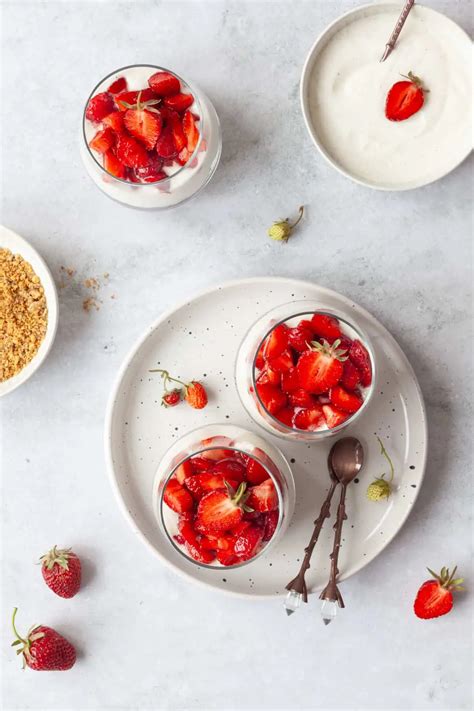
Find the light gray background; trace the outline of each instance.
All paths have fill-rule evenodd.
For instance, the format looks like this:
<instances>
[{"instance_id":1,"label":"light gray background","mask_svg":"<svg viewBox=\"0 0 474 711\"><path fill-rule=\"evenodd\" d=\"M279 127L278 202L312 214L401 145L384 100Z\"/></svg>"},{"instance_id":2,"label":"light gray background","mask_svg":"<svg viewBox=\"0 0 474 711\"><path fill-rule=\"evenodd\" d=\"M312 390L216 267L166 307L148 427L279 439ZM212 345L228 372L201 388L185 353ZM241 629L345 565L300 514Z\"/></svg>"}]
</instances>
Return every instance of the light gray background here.
<instances>
[{"instance_id":1,"label":"light gray background","mask_svg":"<svg viewBox=\"0 0 474 711\"><path fill-rule=\"evenodd\" d=\"M76 287L60 290L60 324L55 346L45 365L27 385L2 400L3 550L2 661L3 707L10 709L470 709L471 595L459 596L454 613L433 623L418 621L410 608L427 566L457 563L469 577L471 529L469 498L471 477L469 421L473 412L470 385L471 166L469 161L436 185L403 194L378 193L359 187L337 174L317 156L304 127L298 103L298 83L304 58L317 34L332 20L358 3L347 1L253 2L104 2L2 2L3 223L26 237L41 251L57 277L61 265L74 266L82 278L110 272L110 286L101 291L102 310L88 314L82 310L83 289ZM279 603L254 603L195 588L163 567L131 533L114 500L104 467L102 432L105 405L115 372L131 345L161 311L202 288L227 279L255 275L280 275L311 279L346 294L374 313L394 334L408 354L420 380L428 408L431 442L426 482L408 523L382 556L343 586L347 609L333 626L322 627L315 602L287 620ZM99 78L120 65L141 61L161 64L202 85L215 104L223 124L224 158L212 183L197 200L165 214L136 212L111 202L93 185L80 164L77 141L83 100ZM8 620L12 606L18 605L21 628L38 621L60 627L82 650L76 668L65 674L22 673L10 648ZM76 600L60 601L43 585L36 559L53 543L73 545L86 562L86 584ZM273 219L290 212L304 202L308 214L297 237L286 246L271 243L264 231ZM469 1L430 1L470 31Z\"/></svg>"}]
</instances>

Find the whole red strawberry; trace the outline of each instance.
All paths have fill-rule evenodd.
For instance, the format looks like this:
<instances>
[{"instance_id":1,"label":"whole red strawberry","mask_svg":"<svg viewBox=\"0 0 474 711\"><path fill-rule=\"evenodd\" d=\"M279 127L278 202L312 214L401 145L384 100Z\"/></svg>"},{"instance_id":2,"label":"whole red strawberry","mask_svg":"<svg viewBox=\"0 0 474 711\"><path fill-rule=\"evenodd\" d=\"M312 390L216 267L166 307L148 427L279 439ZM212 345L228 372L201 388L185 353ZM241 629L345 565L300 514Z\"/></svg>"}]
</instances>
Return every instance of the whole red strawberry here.
<instances>
[{"instance_id":1,"label":"whole red strawberry","mask_svg":"<svg viewBox=\"0 0 474 711\"><path fill-rule=\"evenodd\" d=\"M74 646L54 629L43 625L31 627L25 639L21 637L16 630L15 623L17 608L14 608L12 623L15 639L11 646L17 647L17 655L23 654L23 667L27 666L34 670L42 671L67 670L73 666L76 660L76 652Z\"/></svg>"},{"instance_id":2,"label":"whole red strawberry","mask_svg":"<svg viewBox=\"0 0 474 711\"><path fill-rule=\"evenodd\" d=\"M192 381L187 385L186 390L185 399L189 405L195 409L202 409L208 404L208 399L206 391L203 385L196 381Z\"/></svg>"},{"instance_id":3,"label":"whole red strawberry","mask_svg":"<svg viewBox=\"0 0 474 711\"><path fill-rule=\"evenodd\" d=\"M443 567L439 575L428 568L428 572L433 576L433 579L428 580L423 583L418 592L414 604L414 611L417 617L424 619L430 619L447 614L453 608L453 590L460 591L464 589L461 585L463 578L455 578L457 567L456 565L451 574L448 568Z\"/></svg>"},{"instance_id":4,"label":"whole red strawberry","mask_svg":"<svg viewBox=\"0 0 474 711\"><path fill-rule=\"evenodd\" d=\"M49 552L40 558L42 565L42 574L45 581L49 588L59 596L65 598L71 598L76 595L80 588L81 582L81 562L77 555L70 549L59 549L55 546Z\"/></svg>"},{"instance_id":5,"label":"whole red strawberry","mask_svg":"<svg viewBox=\"0 0 474 711\"><path fill-rule=\"evenodd\" d=\"M162 399L162 405L166 407L172 407L177 405L181 401L182 393L181 389L174 389L163 394Z\"/></svg>"}]
</instances>

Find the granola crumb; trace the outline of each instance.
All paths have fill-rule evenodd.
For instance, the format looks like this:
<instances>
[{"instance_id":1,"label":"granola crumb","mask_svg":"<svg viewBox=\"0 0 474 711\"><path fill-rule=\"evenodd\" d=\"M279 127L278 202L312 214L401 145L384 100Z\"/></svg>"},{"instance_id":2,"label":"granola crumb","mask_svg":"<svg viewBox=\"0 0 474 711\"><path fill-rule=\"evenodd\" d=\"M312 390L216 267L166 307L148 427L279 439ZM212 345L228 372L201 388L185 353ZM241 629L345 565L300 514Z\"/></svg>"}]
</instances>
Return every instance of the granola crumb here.
<instances>
[{"instance_id":1,"label":"granola crumb","mask_svg":"<svg viewBox=\"0 0 474 711\"><path fill-rule=\"evenodd\" d=\"M96 278L92 277L91 277L84 280L83 284L86 288L91 289L94 291L98 291L100 287L100 283Z\"/></svg>"},{"instance_id":2,"label":"granola crumb","mask_svg":"<svg viewBox=\"0 0 474 711\"><path fill-rule=\"evenodd\" d=\"M100 303L102 302L98 301L95 297L87 297L87 298L83 300L83 308L88 314L94 308L97 312L100 308Z\"/></svg>"},{"instance_id":3,"label":"granola crumb","mask_svg":"<svg viewBox=\"0 0 474 711\"><path fill-rule=\"evenodd\" d=\"M29 263L18 254L14 254L8 249L0 247L0 383L16 375L34 358L46 334L48 318L47 305L43 287L40 280Z\"/></svg>"}]
</instances>

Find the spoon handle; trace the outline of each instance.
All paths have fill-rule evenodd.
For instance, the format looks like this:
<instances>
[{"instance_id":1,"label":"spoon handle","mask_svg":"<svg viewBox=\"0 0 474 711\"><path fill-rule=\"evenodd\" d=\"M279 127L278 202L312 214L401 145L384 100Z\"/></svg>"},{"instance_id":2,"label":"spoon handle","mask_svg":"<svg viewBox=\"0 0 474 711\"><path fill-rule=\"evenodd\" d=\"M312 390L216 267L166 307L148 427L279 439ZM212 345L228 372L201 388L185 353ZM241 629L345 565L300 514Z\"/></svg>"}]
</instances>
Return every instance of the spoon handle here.
<instances>
[{"instance_id":1,"label":"spoon handle","mask_svg":"<svg viewBox=\"0 0 474 711\"><path fill-rule=\"evenodd\" d=\"M385 47L385 50L379 62L384 62L393 50L396 42L400 33L411 10L416 0L407 0L399 17L392 33Z\"/></svg>"},{"instance_id":2,"label":"spoon handle","mask_svg":"<svg viewBox=\"0 0 474 711\"><path fill-rule=\"evenodd\" d=\"M334 526L335 533L334 538L333 550L330 557L331 561L330 577L327 585L321 594L319 598L337 601L340 607L344 607L344 603L341 595L337 587L336 579L339 572L338 567L338 559L341 542L341 538L343 522L347 518L345 506L346 489L347 485L343 483L337 513L337 517Z\"/></svg>"},{"instance_id":3,"label":"spoon handle","mask_svg":"<svg viewBox=\"0 0 474 711\"><path fill-rule=\"evenodd\" d=\"M310 562L313 551L319 537L325 519L329 517L331 500L338 483L333 481L326 498L321 507L318 518L314 522L314 529L308 545L305 549L305 553L298 575L286 585L286 590L292 590L302 594L304 602L307 602L307 590L305 581L305 577L306 570L310 568Z\"/></svg>"}]
</instances>

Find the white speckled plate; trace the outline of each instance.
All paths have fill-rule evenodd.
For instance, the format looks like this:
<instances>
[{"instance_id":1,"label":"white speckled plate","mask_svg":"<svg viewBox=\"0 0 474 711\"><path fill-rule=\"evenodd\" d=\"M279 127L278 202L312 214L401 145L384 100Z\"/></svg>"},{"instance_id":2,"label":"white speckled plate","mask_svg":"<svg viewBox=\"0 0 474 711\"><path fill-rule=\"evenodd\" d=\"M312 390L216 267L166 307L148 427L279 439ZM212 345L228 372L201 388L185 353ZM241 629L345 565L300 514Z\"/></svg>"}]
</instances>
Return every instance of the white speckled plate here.
<instances>
[{"instance_id":1,"label":"white speckled plate","mask_svg":"<svg viewBox=\"0 0 474 711\"><path fill-rule=\"evenodd\" d=\"M126 359L120 371L109 402L105 431L106 454L113 487L125 515L135 532L160 559L191 580L235 594L265 597L284 594L286 583L296 574L299 561L328 486L327 455L334 440L316 444L291 443L264 433L244 411L234 384L234 366L238 345L252 322L277 305L301 299L317 299L325 306L345 312L367 332L372 341L379 366L379 382L370 407L345 433L357 436L363 443L366 455L365 465L358 480L348 490L348 514L339 561L340 579L347 578L362 568L380 553L400 529L412 508L422 481L426 461L427 431L423 399L415 376L405 356L393 338L373 316L343 296L312 283L273 277L234 281L211 289L160 317L148 330ZM297 496L295 515L288 531L278 546L252 564L239 569L226 571L205 569L188 562L173 549L158 527L152 507L152 485L160 458L175 438L200 425L219 421L235 423L258 431L279 446L293 466ZM210 403L204 411L196 411L184 405L169 410L160 406L161 382L147 371L160 365L185 378L203 379L210 394ZM395 493L387 503L369 502L364 492L373 478L388 469L380 453L376 433L382 438L395 464ZM307 580L312 591L321 589L327 580L333 529L328 522L323 529Z\"/></svg>"},{"instance_id":2,"label":"white speckled plate","mask_svg":"<svg viewBox=\"0 0 474 711\"><path fill-rule=\"evenodd\" d=\"M36 250L23 237L0 224L0 247L8 249L15 254L19 254L31 265L43 285L48 311L48 322L45 336L34 358L15 376L5 381L0 383L0 397L14 390L28 380L44 361L48 354L53 343L56 334L58 321L58 299L55 284L48 266Z\"/></svg>"}]
</instances>

